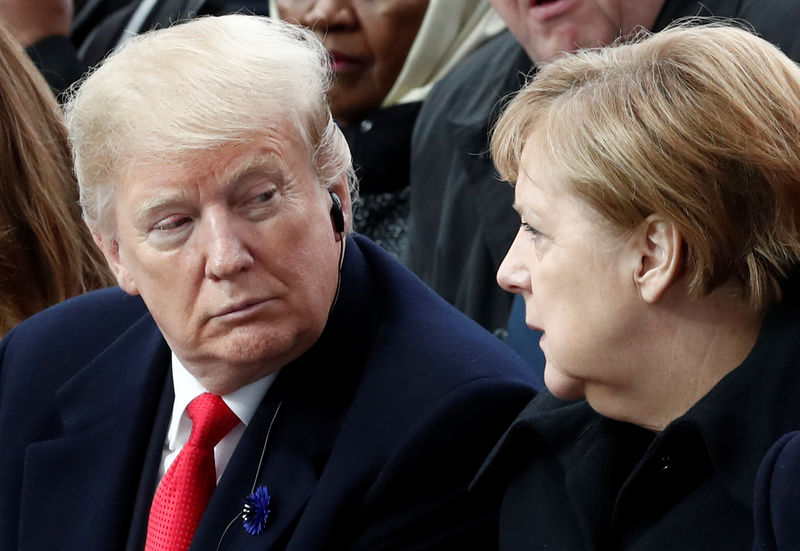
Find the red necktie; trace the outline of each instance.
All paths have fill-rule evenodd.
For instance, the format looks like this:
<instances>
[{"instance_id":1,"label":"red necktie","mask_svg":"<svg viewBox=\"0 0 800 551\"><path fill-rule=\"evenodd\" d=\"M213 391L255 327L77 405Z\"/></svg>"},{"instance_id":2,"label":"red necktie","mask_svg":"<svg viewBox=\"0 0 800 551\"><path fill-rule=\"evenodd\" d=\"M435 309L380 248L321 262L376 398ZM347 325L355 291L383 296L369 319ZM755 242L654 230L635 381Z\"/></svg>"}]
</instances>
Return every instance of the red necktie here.
<instances>
[{"instance_id":1,"label":"red necktie","mask_svg":"<svg viewBox=\"0 0 800 551\"><path fill-rule=\"evenodd\" d=\"M216 475L214 457L214 448L219 442L240 421L219 396L204 392L187 406L187 412L192 421L190 438L164 476L156 491L150 511L145 551L186 551L189 547L200 520L216 486Z\"/></svg>"}]
</instances>

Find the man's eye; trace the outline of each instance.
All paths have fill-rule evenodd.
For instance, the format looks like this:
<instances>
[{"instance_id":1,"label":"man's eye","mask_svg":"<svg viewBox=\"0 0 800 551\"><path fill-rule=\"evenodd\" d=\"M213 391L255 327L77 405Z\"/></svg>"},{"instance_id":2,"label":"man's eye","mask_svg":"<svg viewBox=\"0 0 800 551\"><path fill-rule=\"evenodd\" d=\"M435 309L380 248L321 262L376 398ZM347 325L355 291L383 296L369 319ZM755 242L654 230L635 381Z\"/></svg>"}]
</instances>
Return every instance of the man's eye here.
<instances>
[{"instance_id":1,"label":"man's eye","mask_svg":"<svg viewBox=\"0 0 800 551\"><path fill-rule=\"evenodd\" d=\"M275 189L263 192L262 192L254 196L250 201L256 203L261 203L266 202L273 198L275 194Z\"/></svg>"},{"instance_id":2,"label":"man's eye","mask_svg":"<svg viewBox=\"0 0 800 551\"><path fill-rule=\"evenodd\" d=\"M168 231L176 229L186 224L191 220L187 217L170 217L158 223L154 226L154 230L159 231Z\"/></svg>"}]
</instances>

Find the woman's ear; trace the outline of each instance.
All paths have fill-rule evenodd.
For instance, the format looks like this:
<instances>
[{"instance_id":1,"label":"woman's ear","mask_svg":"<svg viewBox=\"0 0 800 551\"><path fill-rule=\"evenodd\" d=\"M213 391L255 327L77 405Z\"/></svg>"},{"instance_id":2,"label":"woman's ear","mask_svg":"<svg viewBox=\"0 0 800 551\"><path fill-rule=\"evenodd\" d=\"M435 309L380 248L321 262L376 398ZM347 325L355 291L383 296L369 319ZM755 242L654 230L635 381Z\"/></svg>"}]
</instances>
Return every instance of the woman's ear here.
<instances>
[{"instance_id":1,"label":"woman's ear","mask_svg":"<svg viewBox=\"0 0 800 551\"><path fill-rule=\"evenodd\" d=\"M683 238L675 223L659 215L653 214L644 220L637 231L636 242L638 262L635 268L634 281L643 300L650 303L658 301L671 284L679 277L683 260L682 255Z\"/></svg>"}]
</instances>

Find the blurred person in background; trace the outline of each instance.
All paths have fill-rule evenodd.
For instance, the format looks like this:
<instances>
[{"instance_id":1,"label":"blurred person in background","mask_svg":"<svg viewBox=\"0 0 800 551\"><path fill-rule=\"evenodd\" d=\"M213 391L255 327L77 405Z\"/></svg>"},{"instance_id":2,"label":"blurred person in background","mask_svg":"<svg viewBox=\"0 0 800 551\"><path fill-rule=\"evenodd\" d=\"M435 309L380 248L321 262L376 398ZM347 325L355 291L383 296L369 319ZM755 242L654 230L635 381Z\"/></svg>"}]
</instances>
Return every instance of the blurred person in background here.
<instances>
[{"instance_id":1,"label":"blurred person in background","mask_svg":"<svg viewBox=\"0 0 800 551\"><path fill-rule=\"evenodd\" d=\"M336 79L330 93L332 113L341 127L352 152L360 189L360 197L354 213L354 229L376 241L395 256L400 256L406 248L409 210L409 168L411 133L422 103L431 87L459 61L489 38L503 30L504 25L486 0L346 0L271 0L271 13L314 30L330 52Z\"/></svg>"},{"instance_id":2,"label":"blurred person in background","mask_svg":"<svg viewBox=\"0 0 800 551\"><path fill-rule=\"evenodd\" d=\"M795 430L781 437L770 449L763 460L757 476L754 506L755 530L756 534L753 551L792 551L800 548L800 526L797 521L800 516L800 431Z\"/></svg>"},{"instance_id":3,"label":"blurred person in background","mask_svg":"<svg viewBox=\"0 0 800 551\"><path fill-rule=\"evenodd\" d=\"M251 14L268 15L267 0L3 0L0 4L0 20L4 21L22 44L55 93L60 94L112 51L137 34L150 29L167 27L176 22L190 19L200 15L221 15L240 11Z\"/></svg>"},{"instance_id":4,"label":"blurred person in background","mask_svg":"<svg viewBox=\"0 0 800 551\"><path fill-rule=\"evenodd\" d=\"M505 488L500 517L500 549L600 549L750 549L753 539L753 489L760 458L781 434L800 427L800 85L800 68L775 46L741 28L716 24L673 27L633 43L568 55L544 65L503 111L492 137L492 154L502 178L512 183L520 228L496 276L501 287L524 298L526 324L542 333L546 388L518 417L485 466L479 484Z\"/></svg>"},{"instance_id":5,"label":"blurred person in background","mask_svg":"<svg viewBox=\"0 0 800 551\"><path fill-rule=\"evenodd\" d=\"M0 331L2 336L19 322L47 307L84 292L112 284L113 278L82 220L78 200L78 188L73 174L69 148L60 109L46 83L15 40L4 26L0 25L0 120L0 163L2 174L0 185Z\"/></svg>"}]
</instances>

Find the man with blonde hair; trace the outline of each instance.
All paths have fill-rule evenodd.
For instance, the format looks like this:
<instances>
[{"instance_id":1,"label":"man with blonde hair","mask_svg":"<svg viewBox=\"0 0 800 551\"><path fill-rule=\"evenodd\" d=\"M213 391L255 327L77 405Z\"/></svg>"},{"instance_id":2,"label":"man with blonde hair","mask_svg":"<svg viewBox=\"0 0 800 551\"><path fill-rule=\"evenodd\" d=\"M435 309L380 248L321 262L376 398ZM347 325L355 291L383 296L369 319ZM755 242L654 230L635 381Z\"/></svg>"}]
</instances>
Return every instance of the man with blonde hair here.
<instances>
[{"instance_id":1,"label":"man with blonde hair","mask_svg":"<svg viewBox=\"0 0 800 551\"><path fill-rule=\"evenodd\" d=\"M495 546L496 504L466 491L474 472L509 422L533 393L529 372L509 350L441 300L376 245L350 231L355 190L349 149L332 119L325 95L332 80L327 53L313 33L278 21L253 16L234 15L194 21L132 39L86 79L65 107L84 217L121 287L78 297L21 324L0 344L0 549L110 550L265 549L484 548Z\"/></svg>"}]
</instances>

